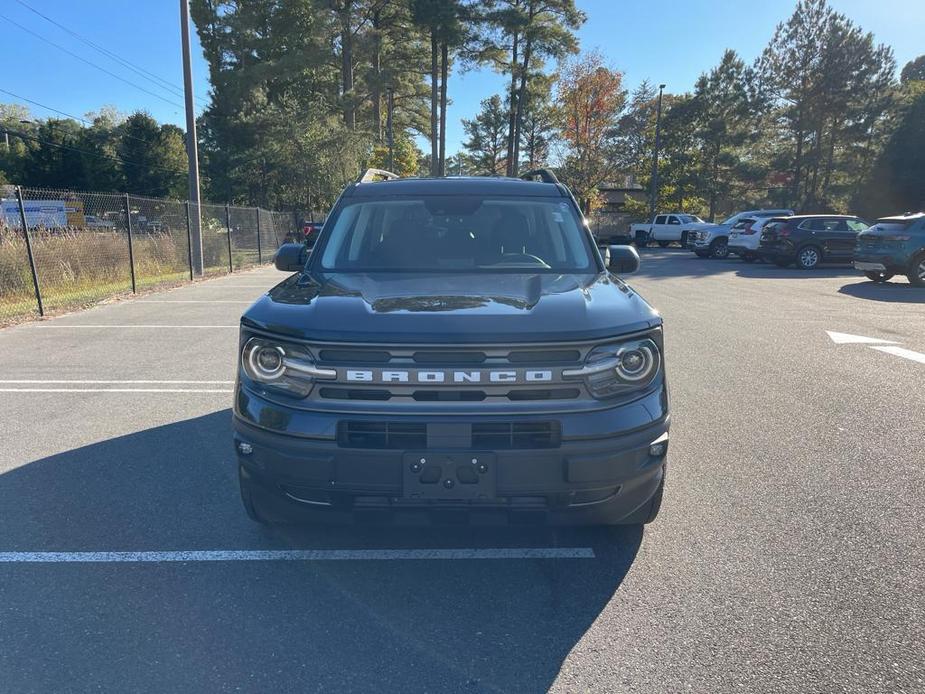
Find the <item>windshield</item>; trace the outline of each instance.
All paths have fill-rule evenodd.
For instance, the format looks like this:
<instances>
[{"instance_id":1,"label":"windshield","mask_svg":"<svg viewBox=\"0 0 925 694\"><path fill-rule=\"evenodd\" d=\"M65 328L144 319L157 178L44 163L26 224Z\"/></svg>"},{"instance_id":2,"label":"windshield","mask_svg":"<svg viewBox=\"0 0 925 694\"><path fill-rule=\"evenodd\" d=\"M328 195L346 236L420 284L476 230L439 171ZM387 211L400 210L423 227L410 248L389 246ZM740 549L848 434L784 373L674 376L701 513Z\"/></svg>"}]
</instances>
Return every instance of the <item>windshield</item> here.
<instances>
[{"instance_id":1,"label":"windshield","mask_svg":"<svg viewBox=\"0 0 925 694\"><path fill-rule=\"evenodd\" d=\"M703 223L703 220L696 216L692 215L679 215L679 217L683 223Z\"/></svg>"},{"instance_id":2,"label":"windshield","mask_svg":"<svg viewBox=\"0 0 925 694\"><path fill-rule=\"evenodd\" d=\"M720 225L730 225L737 220L738 216L739 215L733 215L721 222L720 221Z\"/></svg>"},{"instance_id":3,"label":"windshield","mask_svg":"<svg viewBox=\"0 0 925 694\"><path fill-rule=\"evenodd\" d=\"M329 233L320 242L320 269L341 272L473 272L596 272L598 268L590 241L572 204L561 197L492 197L472 195L400 197L350 202L339 210Z\"/></svg>"}]
</instances>

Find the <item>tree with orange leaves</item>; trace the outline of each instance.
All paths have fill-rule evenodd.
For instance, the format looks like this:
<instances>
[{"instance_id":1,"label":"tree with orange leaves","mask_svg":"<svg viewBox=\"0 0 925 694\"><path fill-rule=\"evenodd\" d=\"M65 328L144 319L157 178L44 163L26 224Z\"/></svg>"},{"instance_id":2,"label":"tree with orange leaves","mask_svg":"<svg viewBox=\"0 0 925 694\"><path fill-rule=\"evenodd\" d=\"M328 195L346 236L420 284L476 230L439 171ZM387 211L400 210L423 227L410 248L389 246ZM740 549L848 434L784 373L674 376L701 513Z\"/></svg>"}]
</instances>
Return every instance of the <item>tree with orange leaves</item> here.
<instances>
[{"instance_id":1,"label":"tree with orange leaves","mask_svg":"<svg viewBox=\"0 0 925 694\"><path fill-rule=\"evenodd\" d=\"M608 67L600 53L594 50L568 62L563 67L558 85L556 101L561 141L565 149L561 170L562 176L578 199L583 211L587 214L596 206L598 199L597 187L615 173L612 149L618 119L626 101L626 92L623 88L622 73Z\"/></svg>"}]
</instances>

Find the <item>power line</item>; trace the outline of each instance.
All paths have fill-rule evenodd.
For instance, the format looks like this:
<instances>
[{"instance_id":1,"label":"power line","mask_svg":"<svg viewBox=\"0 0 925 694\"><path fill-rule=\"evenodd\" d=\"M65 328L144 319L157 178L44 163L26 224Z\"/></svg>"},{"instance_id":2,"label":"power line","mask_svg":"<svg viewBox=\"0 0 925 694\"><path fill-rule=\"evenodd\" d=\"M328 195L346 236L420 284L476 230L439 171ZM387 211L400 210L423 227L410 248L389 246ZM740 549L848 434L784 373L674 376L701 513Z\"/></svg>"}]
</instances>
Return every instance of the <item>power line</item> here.
<instances>
[{"instance_id":1,"label":"power line","mask_svg":"<svg viewBox=\"0 0 925 694\"><path fill-rule=\"evenodd\" d=\"M63 144L52 142L18 131L5 128L5 132L26 139L38 142L46 145L68 150L95 157L109 160L128 165L135 166L147 169L152 169L175 174L182 173L182 169L169 169L164 167L148 164L144 164L123 159L119 157L111 156Z\"/></svg>"},{"instance_id":2,"label":"power line","mask_svg":"<svg viewBox=\"0 0 925 694\"><path fill-rule=\"evenodd\" d=\"M7 94L15 98L32 104L39 107L80 122L89 127L94 124L85 119L62 111L21 96L4 89L0 88L0 92ZM148 140L123 132L119 137L125 137L150 145L155 144Z\"/></svg>"},{"instance_id":3,"label":"power line","mask_svg":"<svg viewBox=\"0 0 925 694\"><path fill-rule=\"evenodd\" d=\"M179 86L153 73L106 48L90 40L34 8L22 0L15 0L21 5L38 16L57 27L104 55L118 62L150 82L157 84L161 88L169 90L178 96L183 96L183 91ZM202 98L194 97L201 103L206 103Z\"/></svg>"},{"instance_id":4,"label":"power line","mask_svg":"<svg viewBox=\"0 0 925 694\"><path fill-rule=\"evenodd\" d=\"M46 38L36 32L1 14L0 19L4 20L9 23L34 36L48 44L114 78L165 102L183 109L184 106L131 81L124 78L114 73Z\"/></svg>"}]
</instances>

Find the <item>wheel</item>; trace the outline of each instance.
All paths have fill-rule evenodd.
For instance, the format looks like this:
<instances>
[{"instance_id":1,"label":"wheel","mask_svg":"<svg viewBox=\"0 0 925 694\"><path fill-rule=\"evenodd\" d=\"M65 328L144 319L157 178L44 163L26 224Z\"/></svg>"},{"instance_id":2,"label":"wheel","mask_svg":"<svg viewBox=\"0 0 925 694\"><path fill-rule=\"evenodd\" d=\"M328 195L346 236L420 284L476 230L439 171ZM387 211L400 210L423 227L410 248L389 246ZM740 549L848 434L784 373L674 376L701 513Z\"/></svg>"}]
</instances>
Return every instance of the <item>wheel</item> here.
<instances>
[{"instance_id":1,"label":"wheel","mask_svg":"<svg viewBox=\"0 0 925 694\"><path fill-rule=\"evenodd\" d=\"M817 268L822 259L822 254L819 248L812 246L805 246L798 251L796 258L796 264L799 269L806 270L812 270Z\"/></svg>"},{"instance_id":2,"label":"wheel","mask_svg":"<svg viewBox=\"0 0 925 694\"><path fill-rule=\"evenodd\" d=\"M908 281L914 286L919 287L925 287L925 253L920 253L919 255L915 256L910 264L910 268L907 274Z\"/></svg>"},{"instance_id":3,"label":"wheel","mask_svg":"<svg viewBox=\"0 0 925 694\"><path fill-rule=\"evenodd\" d=\"M744 262L749 263L753 263L757 258L756 256L750 253L746 253L741 256L741 257Z\"/></svg>"},{"instance_id":4,"label":"wheel","mask_svg":"<svg viewBox=\"0 0 925 694\"><path fill-rule=\"evenodd\" d=\"M711 258L724 259L729 257L729 251L726 238L717 238L710 245L710 250L709 254Z\"/></svg>"},{"instance_id":5,"label":"wheel","mask_svg":"<svg viewBox=\"0 0 925 694\"><path fill-rule=\"evenodd\" d=\"M245 468L239 464L239 484L242 503L246 514L250 520L263 525L268 525L269 521L261 513L255 500L254 489L256 483Z\"/></svg>"},{"instance_id":6,"label":"wheel","mask_svg":"<svg viewBox=\"0 0 925 694\"><path fill-rule=\"evenodd\" d=\"M709 257L710 253L709 251L696 250L695 255L700 258L705 258Z\"/></svg>"},{"instance_id":7,"label":"wheel","mask_svg":"<svg viewBox=\"0 0 925 694\"><path fill-rule=\"evenodd\" d=\"M665 478L663 477L656 491L648 502L620 522L621 525L649 524L655 520L659 512L662 503L665 484Z\"/></svg>"},{"instance_id":8,"label":"wheel","mask_svg":"<svg viewBox=\"0 0 925 694\"><path fill-rule=\"evenodd\" d=\"M639 248L645 248L648 244L648 233L641 231L637 231L635 235L634 244Z\"/></svg>"},{"instance_id":9,"label":"wheel","mask_svg":"<svg viewBox=\"0 0 925 694\"><path fill-rule=\"evenodd\" d=\"M666 248L670 245L670 241L658 241L658 245L662 248Z\"/></svg>"},{"instance_id":10,"label":"wheel","mask_svg":"<svg viewBox=\"0 0 925 694\"><path fill-rule=\"evenodd\" d=\"M872 281L878 283L885 283L893 277L893 274L884 272L876 271L869 271L864 273L867 278Z\"/></svg>"}]
</instances>

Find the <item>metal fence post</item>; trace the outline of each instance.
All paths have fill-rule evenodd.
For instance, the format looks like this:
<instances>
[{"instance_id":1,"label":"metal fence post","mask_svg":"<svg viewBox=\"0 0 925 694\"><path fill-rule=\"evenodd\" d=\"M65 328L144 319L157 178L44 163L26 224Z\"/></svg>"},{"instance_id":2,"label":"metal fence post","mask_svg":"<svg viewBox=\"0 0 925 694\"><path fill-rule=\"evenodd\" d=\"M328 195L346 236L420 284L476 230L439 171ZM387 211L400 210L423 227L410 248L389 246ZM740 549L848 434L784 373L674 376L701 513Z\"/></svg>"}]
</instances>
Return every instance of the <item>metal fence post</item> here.
<instances>
[{"instance_id":1,"label":"metal fence post","mask_svg":"<svg viewBox=\"0 0 925 694\"><path fill-rule=\"evenodd\" d=\"M185 203L186 221L186 225L188 241L188 257L190 280L192 282L194 278L193 263L193 249L192 244L191 223L190 202L188 199Z\"/></svg>"},{"instance_id":2,"label":"metal fence post","mask_svg":"<svg viewBox=\"0 0 925 694\"><path fill-rule=\"evenodd\" d=\"M131 216L129 197L128 192L124 196L124 210L126 218L126 224L128 243L131 283L133 295L136 292L136 280L134 258Z\"/></svg>"},{"instance_id":3,"label":"metal fence post","mask_svg":"<svg viewBox=\"0 0 925 694\"><path fill-rule=\"evenodd\" d=\"M257 244L258 264L262 264L262 256L260 222L260 209L258 206L256 209L256 220Z\"/></svg>"},{"instance_id":4,"label":"metal fence post","mask_svg":"<svg viewBox=\"0 0 925 694\"><path fill-rule=\"evenodd\" d=\"M225 209L226 226L227 236L227 241L229 257L229 272L233 273L232 245L231 238L230 211L229 205L226 202Z\"/></svg>"},{"instance_id":5,"label":"metal fence post","mask_svg":"<svg viewBox=\"0 0 925 694\"><path fill-rule=\"evenodd\" d=\"M21 187L17 185L16 189L21 222L26 244L27 252L34 288L39 314L40 316L44 317L44 310L39 281L25 213Z\"/></svg>"}]
</instances>

